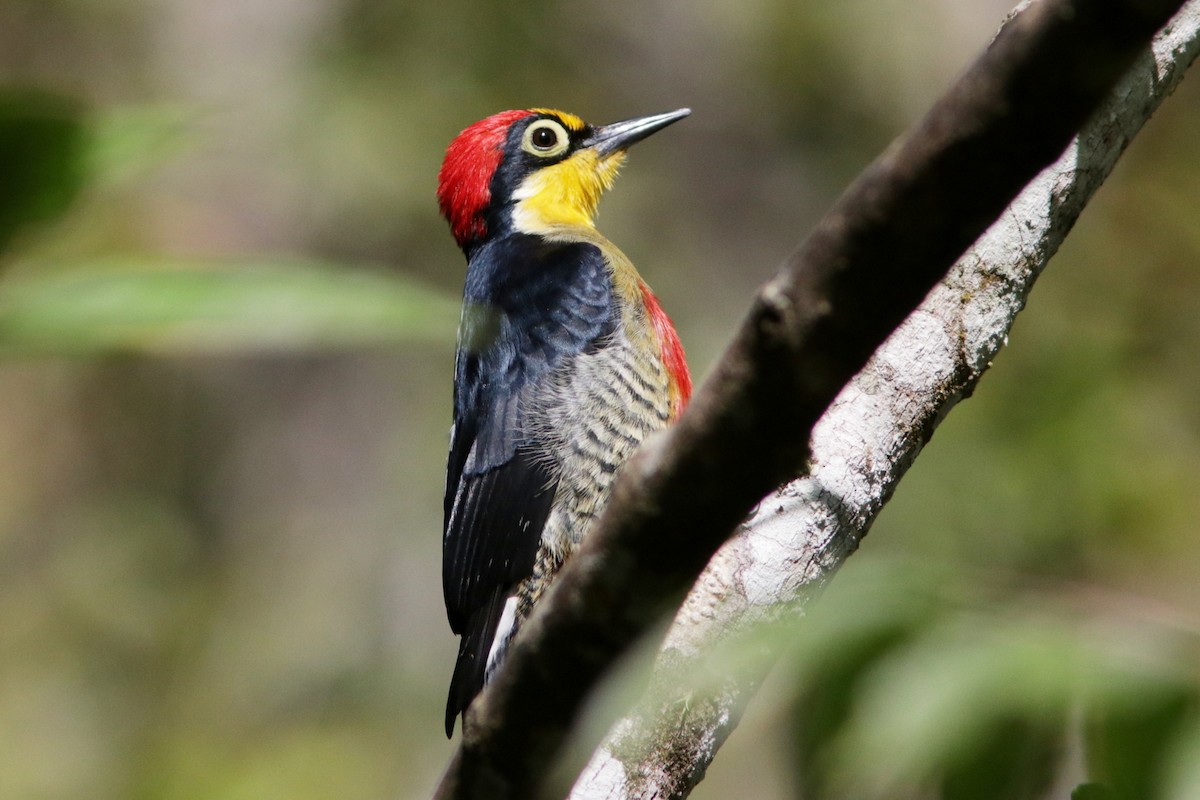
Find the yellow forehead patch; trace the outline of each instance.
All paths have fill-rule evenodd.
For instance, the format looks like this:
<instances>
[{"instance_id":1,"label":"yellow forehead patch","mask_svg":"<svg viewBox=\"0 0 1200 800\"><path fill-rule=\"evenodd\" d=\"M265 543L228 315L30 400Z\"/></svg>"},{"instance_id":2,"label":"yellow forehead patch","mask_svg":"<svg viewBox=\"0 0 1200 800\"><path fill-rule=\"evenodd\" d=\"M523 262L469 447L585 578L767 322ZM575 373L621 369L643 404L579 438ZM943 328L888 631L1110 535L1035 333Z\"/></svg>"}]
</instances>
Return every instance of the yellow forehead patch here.
<instances>
[{"instance_id":1,"label":"yellow forehead patch","mask_svg":"<svg viewBox=\"0 0 1200 800\"><path fill-rule=\"evenodd\" d=\"M569 129L574 132L582 130L587 126L583 119L576 115L558 110L545 108L535 108L530 110L535 113L552 115L556 117Z\"/></svg>"}]
</instances>

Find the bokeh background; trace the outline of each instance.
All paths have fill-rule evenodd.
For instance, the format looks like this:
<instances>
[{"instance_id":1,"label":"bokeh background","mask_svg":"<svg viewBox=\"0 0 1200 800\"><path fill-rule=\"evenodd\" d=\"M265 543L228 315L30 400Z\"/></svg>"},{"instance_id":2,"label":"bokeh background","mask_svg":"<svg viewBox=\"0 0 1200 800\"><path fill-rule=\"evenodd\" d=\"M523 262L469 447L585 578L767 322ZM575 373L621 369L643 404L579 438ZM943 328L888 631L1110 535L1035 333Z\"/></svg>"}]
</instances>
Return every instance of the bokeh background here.
<instances>
[{"instance_id":1,"label":"bokeh background","mask_svg":"<svg viewBox=\"0 0 1200 800\"><path fill-rule=\"evenodd\" d=\"M0 798L416 798L428 796L452 750L440 727L454 645L440 600L440 515L454 332L464 264L436 210L433 191L444 145L468 123L505 107L558 106L598 123L690 105L693 117L637 147L601 213L600 227L635 260L677 322L695 373L702 379L760 284L858 171L913 121L989 39L1008 10L1008 0L738 0L380 2L364 0L9 0L0 1L0 146L10 175L0 174L0 654ZM1044 276L991 374L941 428L843 575L849 583L889 564L938 566L988 590L977 606L1059 605L1139 630L1166 628L1186 650L1200 628L1200 357L1200 81L1193 75L1146 128ZM795 797L788 669L775 676L694 797Z\"/></svg>"}]
</instances>

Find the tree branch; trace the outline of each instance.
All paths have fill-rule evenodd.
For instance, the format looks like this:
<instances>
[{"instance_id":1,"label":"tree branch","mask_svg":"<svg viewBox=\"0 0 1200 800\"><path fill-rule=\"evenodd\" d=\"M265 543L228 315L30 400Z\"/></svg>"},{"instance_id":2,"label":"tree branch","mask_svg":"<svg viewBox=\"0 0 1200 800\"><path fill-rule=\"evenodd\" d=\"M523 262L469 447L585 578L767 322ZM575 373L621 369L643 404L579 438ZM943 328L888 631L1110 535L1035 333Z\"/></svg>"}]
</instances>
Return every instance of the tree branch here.
<instances>
[{"instance_id":1,"label":"tree branch","mask_svg":"<svg viewBox=\"0 0 1200 800\"><path fill-rule=\"evenodd\" d=\"M756 662L758 671L738 676L705 674L705 655L767 621L796 614L853 551L932 432L953 406L968 395L1001 347L1034 282L1131 140L1200 53L1200 0L1190 0L1127 73L1063 156L1028 186L843 391L813 430L810 476L796 480L760 504L739 535L718 552L686 600L666 638L648 690L635 712L617 724L577 782L570 800L621 800L686 797L740 718L742 710L778 654L771 640L755 639L758 646L772 648Z\"/></svg>"},{"instance_id":2,"label":"tree branch","mask_svg":"<svg viewBox=\"0 0 1200 800\"><path fill-rule=\"evenodd\" d=\"M757 297L748 319L680 421L663 436L651 441L623 470L606 510L514 643L505 667L467 713L463 742L437 792L439 798L526 798L538 796L587 695L606 668L667 611L676 607L716 550L762 497L799 473L807 463L812 428L842 388L1028 181L1060 154L1156 30L1182 5L1181 0L1040 0L1012 19L978 60L904 139L869 167Z\"/></svg>"}]
</instances>

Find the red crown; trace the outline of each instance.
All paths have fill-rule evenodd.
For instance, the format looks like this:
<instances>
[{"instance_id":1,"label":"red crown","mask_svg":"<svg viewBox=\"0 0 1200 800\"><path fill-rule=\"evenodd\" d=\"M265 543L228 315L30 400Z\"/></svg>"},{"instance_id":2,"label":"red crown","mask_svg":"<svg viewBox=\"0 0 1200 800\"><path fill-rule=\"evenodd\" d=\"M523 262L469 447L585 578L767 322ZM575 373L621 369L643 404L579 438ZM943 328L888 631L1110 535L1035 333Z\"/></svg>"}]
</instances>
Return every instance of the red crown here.
<instances>
[{"instance_id":1,"label":"red crown","mask_svg":"<svg viewBox=\"0 0 1200 800\"><path fill-rule=\"evenodd\" d=\"M527 110L511 110L492 115L466 128L449 145L439 174L437 194L441 211L449 223L455 238L462 246L487 234L483 212L491 202L490 182L502 159L504 142L511 124L534 113Z\"/></svg>"}]
</instances>

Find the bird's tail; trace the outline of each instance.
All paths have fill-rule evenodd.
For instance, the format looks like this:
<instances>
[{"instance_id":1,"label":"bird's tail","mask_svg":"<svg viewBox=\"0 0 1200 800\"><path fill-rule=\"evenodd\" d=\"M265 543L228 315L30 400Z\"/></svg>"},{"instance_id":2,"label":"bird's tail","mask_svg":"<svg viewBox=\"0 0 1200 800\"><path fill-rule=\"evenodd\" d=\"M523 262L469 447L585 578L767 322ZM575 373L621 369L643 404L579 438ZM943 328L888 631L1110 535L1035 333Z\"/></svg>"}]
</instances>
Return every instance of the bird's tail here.
<instances>
[{"instance_id":1,"label":"bird's tail","mask_svg":"<svg viewBox=\"0 0 1200 800\"><path fill-rule=\"evenodd\" d=\"M477 694L482 690L489 672L489 656L496 638L497 630L510 592L498 588L478 610L469 619L461 636L458 655L450 685L445 718L447 738L452 737L456 718L465 711Z\"/></svg>"}]
</instances>

